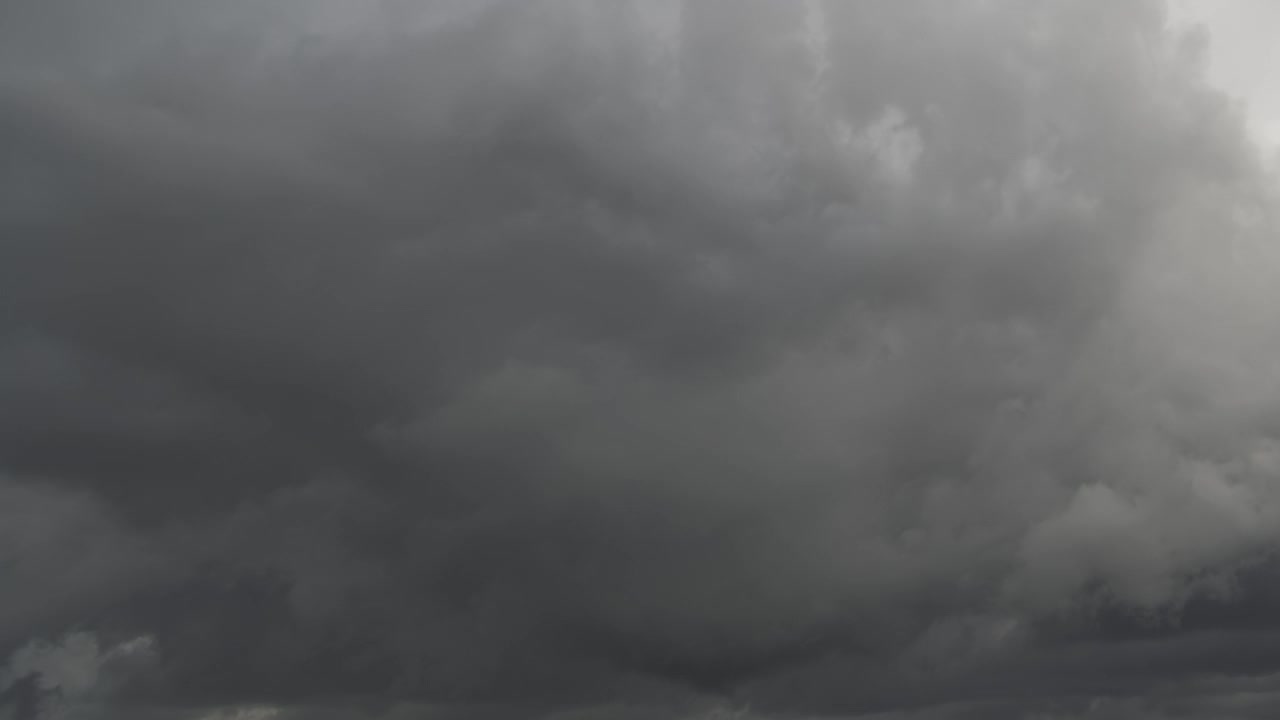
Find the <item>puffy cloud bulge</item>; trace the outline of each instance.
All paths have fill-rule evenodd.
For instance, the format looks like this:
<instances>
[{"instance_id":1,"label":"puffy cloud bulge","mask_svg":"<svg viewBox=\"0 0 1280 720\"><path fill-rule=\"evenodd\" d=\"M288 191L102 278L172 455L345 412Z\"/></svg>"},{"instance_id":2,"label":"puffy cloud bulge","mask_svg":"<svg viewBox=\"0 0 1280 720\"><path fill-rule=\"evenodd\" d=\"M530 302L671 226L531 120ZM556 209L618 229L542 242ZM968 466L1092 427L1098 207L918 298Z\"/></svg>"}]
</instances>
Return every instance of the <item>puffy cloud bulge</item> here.
<instances>
[{"instance_id":1,"label":"puffy cloud bulge","mask_svg":"<svg viewBox=\"0 0 1280 720\"><path fill-rule=\"evenodd\" d=\"M1231 104L1204 83L1197 36L1169 30L1162 4L1140 0L481 2L62 2L0 4L0 644L14 717L334 718L703 717L717 701L766 717L819 713L887 717L1272 717L1279 706L1275 546L1280 533L1280 346L1276 188Z\"/></svg>"}]
</instances>

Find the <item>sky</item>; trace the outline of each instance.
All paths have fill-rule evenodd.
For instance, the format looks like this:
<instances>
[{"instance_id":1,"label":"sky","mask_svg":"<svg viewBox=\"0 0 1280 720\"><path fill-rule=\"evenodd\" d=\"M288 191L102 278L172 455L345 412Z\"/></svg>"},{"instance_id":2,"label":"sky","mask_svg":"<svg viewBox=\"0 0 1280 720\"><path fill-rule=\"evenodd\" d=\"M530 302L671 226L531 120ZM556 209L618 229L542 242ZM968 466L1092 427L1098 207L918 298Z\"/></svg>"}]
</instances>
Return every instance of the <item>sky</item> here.
<instances>
[{"instance_id":1,"label":"sky","mask_svg":"<svg viewBox=\"0 0 1280 720\"><path fill-rule=\"evenodd\" d=\"M1271 152L1280 147L1280 79L1270 69L1280 64L1280 47L1276 46L1274 31L1280 23L1280 7L1265 0L1178 0L1170 4L1171 14L1176 23L1184 25L1200 24L1205 28L1208 40L1207 61L1208 76L1215 85L1239 99L1244 105L1251 130L1266 150Z\"/></svg>"},{"instance_id":2,"label":"sky","mask_svg":"<svg viewBox=\"0 0 1280 720\"><path fill-rule=\"evenodd\" d=\"M230 0L0 1L0 718L4 720L1259 720L1280 716L1280 281L1280 197L1272 157L1280 100L1267 70L1280 15L1263 0L1167 6L1156 0L806 0Z\"/></svg>"}]
</instances>

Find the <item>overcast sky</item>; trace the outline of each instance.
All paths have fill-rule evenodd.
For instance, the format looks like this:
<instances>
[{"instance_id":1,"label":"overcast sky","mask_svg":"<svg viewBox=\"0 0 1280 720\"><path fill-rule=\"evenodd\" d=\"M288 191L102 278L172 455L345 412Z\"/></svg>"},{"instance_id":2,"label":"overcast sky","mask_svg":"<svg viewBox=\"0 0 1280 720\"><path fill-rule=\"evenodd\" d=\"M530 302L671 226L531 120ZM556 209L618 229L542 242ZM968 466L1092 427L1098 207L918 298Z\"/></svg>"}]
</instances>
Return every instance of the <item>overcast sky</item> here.
<instances>
[{"instance_id":1,"label":"overcast sky","mask_svg":"<svg viewBox=\"0 0 1280 720\"><path fill-rule=\"evenodd\" d=\"M1175 22L1186 24L1201 23L1209 33L1208 74L1214 83L1242 100L1246 107L1252 129L1266 148L1272 151L1280 147L1280 76L1272 69L1280 66L1280 45L1276 41L1276 30L1280 25L1280 5L1266 0L1176 0L1172 5Z\"/></svg>"},{"instance_id":2,"label":"overcast sky","mask_svg":"<svg viewBox=\"0 0 1280 720\"><path fill-rule=\"evenodd\" d=\"M0 717L16 720L771 720L1268 719L1280 717L1280 188L1261 148L1280 139L1280 99L1269 71L1280 11L1264 0L1225 0L1172 11L1157 0L222 0L0 1Z\"/></svg>"}]
</instances>

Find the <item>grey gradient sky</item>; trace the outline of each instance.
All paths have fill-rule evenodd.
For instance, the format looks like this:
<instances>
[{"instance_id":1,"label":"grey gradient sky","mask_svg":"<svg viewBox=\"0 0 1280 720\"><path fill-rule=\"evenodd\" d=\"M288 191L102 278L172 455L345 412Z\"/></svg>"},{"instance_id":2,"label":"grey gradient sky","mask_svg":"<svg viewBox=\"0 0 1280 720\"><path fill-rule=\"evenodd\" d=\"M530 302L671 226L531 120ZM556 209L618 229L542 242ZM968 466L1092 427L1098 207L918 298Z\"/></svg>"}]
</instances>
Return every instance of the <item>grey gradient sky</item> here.
<instances>
[{"instance_id":1,"label":"grey gradient sky","mask_svg":"<svg viewBox=\"0 0 1280 720\"><path fill-rule=\"evenodd\" d=\"M1257 138L1270 136L1268 4L1202 5L1209 41L1158 0L488 0L118 0L0 1L0 717L15 720L771 720L1270 719L1280 716L1280 193Z\"/></svg>"},{"instance_id":2,"label":"grey gradient sky","mask_svg":"<svg viewBox=\"0 0 1280 720\"><path fill-rule=\"evenodd\" d=\"M1241 100L1246 106L1252 127L1263 146L1273 152L1280 147L1280 74L1274 70L1280 66L1280 45L1276 40L1280 22L1280 6L1267 0L1177 0L1171 4L1177 22L1187 24L1200 23L1207 29L1209 38L1208 73L1213 82Z\"/></svg>"}]
</instances>

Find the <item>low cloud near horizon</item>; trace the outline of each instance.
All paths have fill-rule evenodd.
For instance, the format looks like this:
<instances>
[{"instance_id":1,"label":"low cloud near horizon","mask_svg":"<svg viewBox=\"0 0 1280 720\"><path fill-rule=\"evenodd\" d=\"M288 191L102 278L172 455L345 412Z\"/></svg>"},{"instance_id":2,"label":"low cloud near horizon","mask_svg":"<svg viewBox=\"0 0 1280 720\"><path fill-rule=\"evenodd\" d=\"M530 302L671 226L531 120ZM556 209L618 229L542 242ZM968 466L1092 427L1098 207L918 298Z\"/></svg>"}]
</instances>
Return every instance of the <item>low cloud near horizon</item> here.
<instances>
[{"instance_id":1,"label":"low cloud near horizon","mask_svg":"<svg viewBox=\"0 0 1280 720\"><path fill-rule=\"evenodd\" d=\"M1280 414L1280 197L1237 106L1205 80L1205 39L1150 0L775 0L216 2L60 0L0 7L0 717L170 720L587 720L840 718L1274 718L1280 707Z\"/></svg>"}]
</instances>

